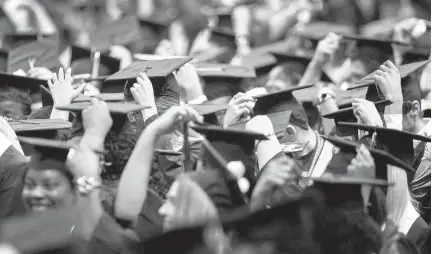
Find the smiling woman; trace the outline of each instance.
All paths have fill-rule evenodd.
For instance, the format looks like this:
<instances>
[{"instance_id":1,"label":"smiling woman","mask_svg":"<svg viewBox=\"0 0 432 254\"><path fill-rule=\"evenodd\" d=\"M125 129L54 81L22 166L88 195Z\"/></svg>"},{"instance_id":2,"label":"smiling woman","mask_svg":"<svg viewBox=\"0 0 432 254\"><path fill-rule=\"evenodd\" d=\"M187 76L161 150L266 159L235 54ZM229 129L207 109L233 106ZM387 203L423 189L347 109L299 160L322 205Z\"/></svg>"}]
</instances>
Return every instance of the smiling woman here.
<instances>
[{"instance_id":1,"label":"smiling woman","mask_svg":"<svg viewBox=\"0 0 432 254\"><path fill-rule=\"evenodd\" d=\"M42 212L63 207L68 207L76 202L78 192L76 191L73 174L67 169L65 163L69 149L66 147L48 147L43 144L34 144L33 140L29 138L22 140L20 137L21 142L29 143L34 145L34 150L32 154L28 169L24 176L24 186L22 192L22 198L27 211L32 212Z\"/></svg>"}]
</instances>

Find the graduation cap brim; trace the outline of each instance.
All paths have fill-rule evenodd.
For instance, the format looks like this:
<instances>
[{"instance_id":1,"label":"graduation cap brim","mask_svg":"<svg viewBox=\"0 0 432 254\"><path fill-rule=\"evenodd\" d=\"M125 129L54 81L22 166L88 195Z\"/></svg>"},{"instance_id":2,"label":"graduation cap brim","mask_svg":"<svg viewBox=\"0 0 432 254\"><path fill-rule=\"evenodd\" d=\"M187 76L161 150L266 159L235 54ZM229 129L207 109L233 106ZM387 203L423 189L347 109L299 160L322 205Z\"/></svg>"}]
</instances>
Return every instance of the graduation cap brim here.
<instances>
[{"instance_id":1,"label":"graduation cap brim","mask_svg":"<svg viewBox=\"0 0 432 254\"><path fill-rule=\"evenodd\" d=\"M426 66L431 60L427 60L423 61L406 64L399 67L399 71L401 78L402 80L418 70ZM347 89L348 90L352 90L370 86L375 84L373 77L375 75L375 71L360 80L354 83L355 84Z\"/></svg>"},{"instance_id":2,"label":"graduation cap brim","mask_svg":"<svg viewBox=\"0 0 432 254\"><path fill-rule=\"evenodd\" d=\"M71 247L76 240L71 232L79 217L81 210L77 207L69 207L47 212L44 214L28 214L24 216L15 217L2 221L0 229L0 238L2 242L12 245L15 249L21 253L45 253L45 251L57 250Z\"/></svg>"},{"instance_id":3,"label":"graduation cap brim","mask_svg":"<svg viewBox=\"0 0 432 254\"><path fill-rule=\"evenodd\" d=\"M59 119L34 119L32 120L23 120L12 122L9 123L11 127L16 133L25 132L34 132L47 131L58 130L67 129L71 128L72 124L71 122Z\"/></svg>"},{"instance_id":4,"label":"graduation cap brim","mask_svg":"<svg viewBox=\"0 0 432 254\"><path fill-rule=\"evenodd\" d=\"M149 106L144 106L133 103L120 103L108 102L107 105L109 110L111 114L120 114L124 115L129 113L131 112L135 112L151 107ZM79 112L91 106L91 102L81 102L77 103L74 103L62 106L61 106L55 107L57 108L55 109L72 111Z\"/></svg>"},{"instance_id":5,"label":"graduation cap brim","mask_svg":"<svg viewBox=\"0 0 432 254\"><path fill-rule=\"evenodd\" d=\"M318 177L310 177L309 179L315 182L329 184L351 185L362 185L381 186L386 187L390 185L386 180L376 179L365 178L361 177L357 177L344 175L340 175L328 173L324 173L322 176Z\"/></svg>"},{"instance_id":6,"label":"graduation cap brim","mask_svg":"<svg viewBox=\"0 0 432 254\"><path fill-rule=\"evenodd\" d=\"M398 135L402 135L410 138L414 140L417 140L427 142L431 142L431 138L429 137L424 136L405 131L391 128L388 128L376 126L372 126L361 124L354 123L340 122L339 124L343 126L371 132L377 132L379 136L380 131L385 133L389 136L394 136L396 139Z\"/></svg>"},{"instance_id":7,"label":"graduation cap brim","mask_svg":"<svg viewBox=\"0 0 432 254\"><path fill-rule=\"evenodd\" d=\"M215 104L207 103L203 103L201 104L188 104L190 107L197 111L200 115L204 116L216 113L227 109L228 107L228 105L224 104Z\"/></svg>"},{"instance_id":8,"label":"graduation cap brim","mask_svg":"<svg viewBox=\"0 0 432 254\"><path fill-rule=\"evenodd\" d=\"M394 156L383 150L372 148L368 148L368 149L375 160L379 160L385 162L385 164L393 165L405 170L409 172L415 172L415 170L412 166L407 164L400 159ZM360 144L353 141L352 141L340 138L331 137L323 136L324 139L330 142L336 146L337 147L341 148L341 150L350 151L353 153L356 153L356 150L359 145Z\"/></svg>"},{"instance_id":9,"label":"graduation cap brim","mask_svg":"<svg viewBox=\"0 0 432 254\"><path fill-rule=\"evenodd\" d=\"M263 109L268 108L268 105L273 105L277 104L285 99L288 100L292 100L294 91L300 90L312 87L315 85L311 84L309 85L299 86L288 89L283 90L272 93L265 94L256 96L253 98L257 100L255 104L254 109L259 111L259 112L256 113L263 113L259 110Z\"/></svg>"},{"instance_id":10,"label":"graduation cap brim","mask_svg":"<svg viewBox=\"0 0 432 254\"><path fill-rule=\"evenodd\" d=\"M24 143L30 145L34 147L47 148L59 149L68 150L76 147L76 144L68 141L64 141L49 139L34 137L32 137L18 136L18 141L19 139L20 143ZM102 154L105 152L102 150L96 150L95 152Z\"/></svg>"},{"instance_id":11,"label":"graduation cap brim","mask_svg":"<svg viewBox=\"0 0 432 254\"><path fill-rule=\"evenodd\" d=\"M3 86L8 86L13 87L27 91L31 93L35 93L39 92L39 86L42 85L47 86L47 80L38 79L15 75L7 73L0 73L0 78L2 87Z\"/></svg>"},{"instance_id":12,"label":"graduation cap brim","mask_svg":"<svg viewBox=\"0 0 432 254\"><path fill-rule=\"evenodd\" d=\"M273 55L269 53L262 52L258 52L256 53L252 53L247 55L241 56L240 57L240 61L242 66L247 66L253 68L258 72L263 69L271 68L277 65L277 58Z\"/></svg>"},{"instance_id":13,"label":"graduation cap brim","mask_svg":"<svg viewBox=\"0 0 432 254\"><path fill-rule=\"evenodd\" d=\"M104 101L111 102L119 102L124 100L124 94L122 93L102 93L94 96L90 96L80 95L72 101L74 102L72 103L83 102L87 102L91 101L92 98L97 98Z\"/></svg>"},{"instance_id":14,"label":"graduation cap brim","mask_svg":"<svg viewBox=\"0 0 432 254\"><path fill-rule=\"evenodd\" d=\"M190 57L183 58L177 58L160 60L144 61L138 61L134 62L125 68L107 78L104 83L111 82L120 81L124 81L136 79L141 72L145 72L149 78L165 78L173 72L181 67L188 62L193 59Z\"/></svg>"},{"instance_id":15,"label":"graduation cap brim","mask_svg":"<svg viewBox=\"0 0 432 254\"><path fill-rule=\"evenodd\" d=\"M354 33L354 27L337 23L328 22L322 21L317 22L313 22L305 25L304 29L294 29L291 33L291 35L299 36L304 38L313 40L317 41L323 39L327 34L332 32L341 35L350 35Z\"/></svg>"},{"instance_id":16,"label":"graduation cap brim","mask_svg":"<svg viewBox=\"0 0 432 254\"><path fill-rule=\"evenodd\" d=\"M228 65L229 64L217 64L203 63L194 65L198 74L202 77L207 78L212 78L210 77L219 78L255 78L256 74L254 69L248 67Z\"/></svg>"},{"instance_id":17,"label":"graduation cap brim","mask_svg":"<svg viewBox=\"0 0 432 254\"><path fill-rule=\"evenodd\" d=\"M147 27L158 33L162 33L166 32L171 24L171 22L165 22L161 20L158 20L146 18L141 18L140 17L139 22L141 28Z\"/></svg>"},{"instance_id":18,"label":"graduation cap brim","mask_svg":"<svg viewBox=\"0 0 432 254\"><path fill-rule=\"evenodd\" d=\"M291 112L291 111L287 110L289 111L284 111L267 115L271 121L277 138L281 138L284 136L287 125L288 126L290 118ZM242 121L232 125L228 126L228 129L235 129L244 130L249 120L245 120L247 121Z\"/></svg>"},{"instance_id":19,"label":"graduation cap brim","mask_svg":"<svg viewBox=\"0 0 432 254\"><path fill-rule=\"evenodd\" d=\"M343 115L352 115L352 116L355 120L355 117L353 113L353 107L346 107L344 108L334 112L322 115L322 117L329 119L336 119L338 116ZM392 104L393 102L389 100L383 100L374 103L376 107L384 107Z\"/></svg>"},{"instance_id":20,"label":"graduation cap brim","mask_svg":"<svg viewBox=\"0 0 432 254\"><path fill-rule=\"evenodd\" d=\"M219 127L207 126L193 126L192 129L206 136L218 137L218 139L223 140L231 139L232 140L241 139L248 138L246 139L263 140L267 140L269 139L265 135L260 133L243 130L233 129L223 129Z\"/></svg>"},{"instance_id":21,"label":"graduation cap brim","mask_svg":"<svg viewBox=\"0 0 432 254\"><path fill-rule=\"evenodd\" d=\"M183 155L181 154L183 153L172 150L155 149L154 151L158 154L160 155L173 156L178 156Z\"/></svg>"},{"instance_id":22,"label":"graduation cap brim","mask_svg":"<svg viewBox=\"0 0 432 254\"><path fill-rule=\"evenodd\" d=\"M361 45L371 45L375 47L379 47L383 45L389 45L394 44L402 46L409 46L411 45L404 42L399 41L382 39L372 38L364 36L352 35L343 35L343 39L345 40L354 41L360 44Z\"/></svg>"},{"instance_id":23,"label":"graduation cap brim","mask_svg":"<svg viewBox=\"0 0 432 254\"><path fill-rule=\"evenodd\" d=\"M193 59L191 62L197 64L195 63L212 62L219 62L219 59L224 55L228 53L229 53L227 48L225 47L212 47L207 50L191 55L192 57L193 55Z\"/></svg>"}]
</instances>

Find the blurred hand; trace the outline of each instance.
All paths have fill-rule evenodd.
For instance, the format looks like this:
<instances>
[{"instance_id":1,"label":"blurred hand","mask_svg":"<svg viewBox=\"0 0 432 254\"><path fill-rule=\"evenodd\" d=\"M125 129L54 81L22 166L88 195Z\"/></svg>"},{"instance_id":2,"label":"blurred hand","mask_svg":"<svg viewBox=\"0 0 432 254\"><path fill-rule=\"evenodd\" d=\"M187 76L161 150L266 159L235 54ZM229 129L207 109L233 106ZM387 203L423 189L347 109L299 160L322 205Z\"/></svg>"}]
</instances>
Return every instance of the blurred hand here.
<instances>
[{"instance_id":1,"label":"blurred hand","mask_svg":"<svg viewBox=\"0 0 432 254\"><path fill-rule=\"evenodd\" d=\"M67 158L66 165L76 178L83 176L99 178L100 168L100 157L96 153L96 152L86 146L81 144L81 145L70 150Z\"/></svg>"},{"instance_id":2,"label":"blurred hand","mask_svg":"<svg viewBox=\"0 0 432 254\"><path fill-rule=\"evenodd\" d=\"M27 73L27 76L31 78L34 78L44 80L49 80L53 78L54 78L54 73L48 69L44 67L33 67L35 68L31 68Z\"/></svg>"},{"instance_id":3,"label":"blurred hand","mask_svg":"<svg viewBox=\"0 0 432 254\"><path fill-rule=\"evenodd\" d=\"M104 140L110 129L113 123L108 107L106 103L95 98L92 98L91 103L93 104L86 109L82 111L82 115L83 125L85 131L93 134Z\"/></svg>"},{"instance_id":4,"label":"blurred hand","mask_svg":"<svg viewBox=\"0 0 432 254\"><path fill-rule=\"evenodd\" d=\"M182 23L180 21L176 20L170 25L169 30L169 37L168 37L172 43L172 48L174 52L175 55L187 55L190 42L184 27Z\"/></svg>"},{"instance_id":5,"label":"blurred hand","mask_svg":"<svg viewBox=\"0 0 432 254\"><path fill-rule=\"evenodd\" d=\"M325 38L320 41L319 42L317 47L314 53L312 61L322 66L329 62L333 59L335 54L339 47L340 39L341 41L341 36L338 35L334 33L329 33Z\"/></svg>"},{"instance_id":6,"label":"blurred hand","mask_svg":"<svg viewBox=\"0 0 432 254\"><path fill-rule=\"evenodd\" d=\"M8 244L3 243L1 244L0 245L0 253L5 254L19 254L21 253L12 246Z\"/></svg>"},{"instance_id":7,"label":"blurred hand","mask_svg":"<svg viewBox=\"0 0 432 254\"><path fill-rule=\"evenodd\" d=\"M242 93L237 93L231 100L229 103L229 106L226 112L223 120L223 124L224 128L228 127L228 126L236 123L245 118L249 117L253 112L253 108L255 104L256 100L250 96L246 94Z\"/></svg>"},{"instance_id":8,"label":"blurred hand","mask_svg":"<svg viewBox=\"0 0 432 254\"><path fill-rule=\"evenodd\" d=\"M374 126L378 126L383 127L383 122L373 102L363 99L355 99L353 103L352 103L354 115L360 119L363 124Z\"/></svg>"},{"instance_id":9,"label":"blurred hand","mask_svg":"<svg viewBox=\"0 0 432 254\"><path fill-rule=\"evenodd\" d=\"M201 115L193 109L186 105L181 106L176 106L169 109L147 127L148 128L151 126L160 135L168 133L174 130L179 127L184 123L191 121L197 122L202 124L204 119Z\"/></svg>"},{"instance_id":10,"label":"blurred hand","mask_svg":"<svg viewBox=\"0 0 432 254\"><path fill-rule=\"evenodd\" d=\"M273 191L277 188L282 186L289 181L293 180L298 179L298 173L294 170L295 162L291 158L287 157L283 160L283 164L278 164L278 167L268 167L263 170L253 190L252 199L270 198Z\"/></svg>"},{"instance_id":11,"label":"blurred hand","mask_svg":"<svg viewBox=\"0 0 432 254\"><path fill-rule=\"evenodd\" d=\"M379 87L385 98L390 100L393 102L400 102L403 100L402 95L401 79L399 71L395 65L389 60L379 67L381 68L375 72L374 78L375 82Z\"/></svg>"},{"instance_id":12,"label":"blurred hand","mask_svg":"<svg viewBox=\"0 0 432 254\"><path fill-rule=\"evenodd\" d=\"M86 85L85 83L81 85L76 89L73 89L72 85L73 79L71 75L71 68L68 69L65 74L63 68L59 69L58 77L54 72L54 77L50 80L48 80L48 85L50 89L53 99L55 106L64 105L70 104L72 100L76 98L80 94L84 91Z\"/></svg>"},{"instance_id":13,"label":"blurred hand","mask_svg":"<svg viewBox=\"0 0 432 254\"><path fill-rule=\"evenodd\" d=\"M151 106L149 107L151 108L142 110L143 117L145 121L152 116L157 114L158 112L157 111L152 83L151 82L145 73L140 73L137 79L137 83L134 84L131 88L131 92L133 96L133 97L138 104L144 106Z\"/></svg>"},{"instance_id":14,"label":"blurred hand","mask_svg":"<svg viewBox=\"0 0 432 254\"><path fill-rule=\"evenodd\" d=\"M374 179L376 174L376 169L374 160L372 156L369 151L363 143L357 149L357 154L355 158L351 162L347 169L348 171L347 175L351 176L363 178ZM363 199L364 204L366 205L369 203L370 195L372 188L372 186L363 185L361 188L361 192Z\"/></svg>"},{"instance_id":15,"label":"blurred hand","mask_svg":"<svg viewBox=\"0 0 432 254\"><path fill-rule=\"evenodd\" d=\"M184 93L183 98L185 102L190 101L204 95L204 94L200 78L195 67L191 64L187 63L179 69L176 74L177 82L178 80L179 85Z\"/></svg>"},{"instance_id":16,"label":"blurred hand","mask_svg":"<svg viewBox=\"0 0 432 254\"><path fill-rule=\"evenodd\" d=\"M24 154L19 141L18 142L17 136L15 132L4 117L0 117L0 132L4 134L8 139L11 142L12 146L22 154L24 155Z\"/></svg>"},{"instance_id":17,"label":"blurred hand","mask_svg":"<svg viewBox=\"0 0 432 254\"><path fill-rule=\"evenodd\" d=\"M356 156L351 162L347 169L348 171L348 175L353 176L365 178L375 178L375 163L373 158L370 152L363 143L355 150L357 150L357 154Z\"/></svg>"},{"instance_id":18,"label":"blurred hand","mask_svg":"<svg viewBox=\"0 0 432 254\"><path fill-rule=\"evenodd\" d=\"M272 135L274 135L274 131L272 123L269 117L264 115L258 115L260 116L256 116L249 121L248 121L246 125L245 130L255 132L261 133L267 136Z\"/></svg>"}]
</instances>

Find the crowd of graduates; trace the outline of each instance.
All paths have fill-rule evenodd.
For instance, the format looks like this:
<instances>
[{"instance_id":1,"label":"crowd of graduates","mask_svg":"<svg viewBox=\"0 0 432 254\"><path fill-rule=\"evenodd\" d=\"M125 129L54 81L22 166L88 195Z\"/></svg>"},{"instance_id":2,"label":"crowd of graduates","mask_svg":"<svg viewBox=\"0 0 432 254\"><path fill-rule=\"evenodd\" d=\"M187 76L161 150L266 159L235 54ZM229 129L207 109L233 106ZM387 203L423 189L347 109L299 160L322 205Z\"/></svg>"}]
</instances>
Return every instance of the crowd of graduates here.
<instances>
[{"instance_id":1,"label":"crowd of graduates","mask_svg":"<svg viewBox=\"0 0 432 254\"><path fill-rule=\"evenodd\" d=\"M0 254L97 253L170 253L253 254L294 253L315 254L430 253L431 111L431 2L421 0L116 0L0 0Z\"/></svg>"}]
</instances>

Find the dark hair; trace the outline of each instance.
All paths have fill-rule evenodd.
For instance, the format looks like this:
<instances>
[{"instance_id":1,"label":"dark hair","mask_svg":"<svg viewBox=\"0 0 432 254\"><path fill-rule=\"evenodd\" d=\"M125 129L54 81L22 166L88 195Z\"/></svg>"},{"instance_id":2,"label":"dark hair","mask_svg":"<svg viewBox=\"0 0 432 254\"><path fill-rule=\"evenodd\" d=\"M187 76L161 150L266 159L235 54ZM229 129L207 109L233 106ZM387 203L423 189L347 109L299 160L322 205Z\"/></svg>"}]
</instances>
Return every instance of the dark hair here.
<instances>
[{"instance_id":1,"label":"dark hair","mask_svg":"<svg viewBox=\"0 0 432 254\"><path fill-rule=\"evenodd\" d=\"M31 105L32 103L30 95L28 92L9 86L4 86L0 87L0 101L10 101L22 104L21 108L24 115L30 115L31 113Z\"/></svg>"},{"instance_id":2,"label":"dark hair","mask_svg":"<svg viewBox=\"0 0 432 254\"><path fill-rule=\"evenodd\" d=\"M413 101L403 101L402 108L402 114L404 115L408 113L412 110L412 105ZM423 117L423 111L421 109L421 103L419 103L419 108L420 106L419 110L420 110L419 116L422 117Z\"/></svg>"}]
</instances>

